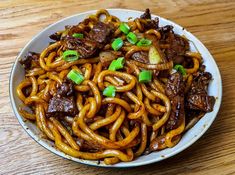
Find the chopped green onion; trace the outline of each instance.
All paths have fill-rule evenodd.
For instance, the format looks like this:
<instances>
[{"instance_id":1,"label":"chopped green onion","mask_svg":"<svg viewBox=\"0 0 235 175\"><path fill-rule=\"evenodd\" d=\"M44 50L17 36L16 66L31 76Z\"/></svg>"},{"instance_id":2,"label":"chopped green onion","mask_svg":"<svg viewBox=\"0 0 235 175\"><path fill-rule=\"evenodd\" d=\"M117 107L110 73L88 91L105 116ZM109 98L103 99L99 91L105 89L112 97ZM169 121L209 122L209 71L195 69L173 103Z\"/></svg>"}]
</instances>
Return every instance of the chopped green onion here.
<instances>
[{"instance_id":1,"label":"chopped green onion","mask_svg":"<svg viewBox=\"0 0 235 175\"><path fill-rule=\"evenodd\" d=\"M181 65L178 64L174 66L174 69L178 71L183 75L186 75L186 71L184 67Z\"/></svg>"},{"instance_id":2,"label":"chopped green onion","mask_svg":"<svg viewBox=\"0 0 235 175\"><path fill-rule=\"evenodd\" d=\"M74 33L72 36L75 38L83 38L85 36L81 33Z\"/></svg>"},{"instance_id":3,"label":"chopped green onion","mask_svg":"<svg viewBox=\"0 0 235 175\"><path fill-rule=\"evenodd\" d=\"M134 44L138 41L137 37L133 32L129 32L127 36L127 40L132 44Z\"/></svg>"},{"instance_id":4,"label":"chopped green onion","mask_svg":"<svg viewBox=\"0 0 235 175\"><path fill-rule=\"evenodd\" d=\"M116 51L120 49L123 45L123 40L120 38L116 38L112 43L112 48Z\"/></svg>"},{"instance_id":5,"label":"chopped green onion","mask_svg":"<svg viewBox=\"0 0 235 175\"><path fill-rule=\"evenodd\" d=\"M144 38L142 38L137 44L137 46L148 46L152 44L152 41Z\"/></svg>"},{"instance_id":6,"label":"chopped green onion","mask_svg":"<svg viewBox=\"0 0 235 175\"><path fill-rule=\"evenodd\" d=\"M160 55L157 49L158 48L156 48L153 46L151 46L149 50L149 55L148 53L149 59L150 64L159 64L162 60Z\"/></svg>"},{"instance_id":7,"label":"chopped green onion","mask_svg":"<svg viewBox=\"0 0 235 175\"><path fill-rule=\"evenodd\" d=\"M131 28L127 25L129 24L124 23L120 23L122 24L119 26L119 28L124 34L128 34L128 33L130 29Z\"/></svg>"},{"instance_id":8,"label":"chopped green onion","mask_svg":"<svg viewBox=\"0 0 235 175\"><path fill-rule=\"evenodd\" d=\"M151 81L152 79L152 72L150 71L143 70L145 71L140 72L139 77L139 82L142 83L146 83Z\"/></svg>"},{"instance_id":9,"label":"chopped green onion","mask_svg":"<svg viewBox=\"0 0 235 175\"><path fill-rule=\"evenodd\" d=\"M108 70L110 70L115 71L116 69L116 60L113 60L109 66Z\"/></svg>"},{"instance_id":10,"label":"chopped green onion","mask_svg":"<svg viewBox=\"0 0 235 175\"><path fill-rule=\"evenodd\" d=\"M124 63L125 61L124 57L119 57L116 61L116 71L118 69L122 69L124 67Z\"/></svg>"},{"instance_id":11,"label":"chopped green onion","mask_svg":"<svg viewBox=\"0 0 235 175\"><path fill-rule=\"evenodd\" d=\"M116 93L116 89L115 86L108 86L104 89L103 94L104 96L111 97L115 97Z\"/></svg>"},{"instance_id":12,"label":"chopped green onion","mask_svg":"<svg viewBox=\"0 0 235 175\"><path fill-rule=\"evenodd\" d=\"M66 50L63 54L63 59L66 61L74 61L79 59L80 55L77 51L73 50Z\"/></svg>"},{"instance_id":13,"label":"chopped green onion","mask_svg":"<svg viewBox=\"0 0 235 175\"><path fill-rule=\"evenodd\" d=\"M124 58L125 57L120 57L116 60L113 60L110 65L108 69L109 70L115 71L119 69L122 69L125 61Z\"/></svg>"},{"instance_id":14,"label":"chopped green onion","mask_svg":"<svg viewBox=\"0 0 235 175\"><path fill-rule=\"evenodd\" d=\"M84 80L84 77L79 73L75 70L72 69L67 75L67 78L71 80L77 84L81 84Z\"/></svg>"}]
</instances>

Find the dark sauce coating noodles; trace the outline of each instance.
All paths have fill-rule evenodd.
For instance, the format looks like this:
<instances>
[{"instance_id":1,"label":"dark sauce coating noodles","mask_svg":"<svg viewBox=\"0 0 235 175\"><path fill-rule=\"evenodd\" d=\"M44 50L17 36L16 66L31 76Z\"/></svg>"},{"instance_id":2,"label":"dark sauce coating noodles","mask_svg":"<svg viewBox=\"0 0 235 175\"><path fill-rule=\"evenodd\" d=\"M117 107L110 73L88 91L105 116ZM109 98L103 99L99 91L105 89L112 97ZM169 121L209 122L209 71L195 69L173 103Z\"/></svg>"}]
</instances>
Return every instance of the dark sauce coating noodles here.
<instances>
[{"instance_id":1,"label":"dark sauce coating noodles","mask_svg":"<svg viewBox=\"0 0 235 175\"><path fill-rule=\"evenodd\" d=\"M125 162L131 161L144 154L174 146L179 142L184 132L193 126L205 113L213 110L215 98L207 94L208 85L212 77L210 73L206 72L200 54L189 50L189 43L187 39L174 33L172 26L158 26L158 19L152 19L148 8L145 13L139 18L126 22L138 39L144 38L150 40L152 44L144 46L135 45L128 42L127 37L119 28L121 22L117 17L110 14L105 10L101 10L85 19L76 26L66 26L64 31L58 31L50 36L54 41L40 53L31 52L24 58L20 60L26 71L25 79L18 86L16 92L25 105L31 108L32 113L27 112L23 107L19 109L22 116L34 122L46 137L54 143L58 149L69 155L82 159L97 160L103 160L105 164L114 164L121 161ZM67 74L73 69L84 76L84 80L81 84L77 84L67 78ZM152 80L146 84L138 82L138 76L143 69L153 72ZM108 69L110 63L119 57L125 57L124 68L114 71ZM63 59L63 53L67 50L76 50L81 58L70 62ZM152 46L156 49L161 59L159 63L151 63L149 52ZM107 97L102 94L103 90L111 85L116 87L116 97ZM118 51L114 51L111 45L115 38L122 38L124 44ZM186 74L178 72L173 73L173 68L178 63L185 68ZM73 37L77 33L82 34L84 37ZM106 16L102 21L101 15Z\"/></svg>"}]
</instances>

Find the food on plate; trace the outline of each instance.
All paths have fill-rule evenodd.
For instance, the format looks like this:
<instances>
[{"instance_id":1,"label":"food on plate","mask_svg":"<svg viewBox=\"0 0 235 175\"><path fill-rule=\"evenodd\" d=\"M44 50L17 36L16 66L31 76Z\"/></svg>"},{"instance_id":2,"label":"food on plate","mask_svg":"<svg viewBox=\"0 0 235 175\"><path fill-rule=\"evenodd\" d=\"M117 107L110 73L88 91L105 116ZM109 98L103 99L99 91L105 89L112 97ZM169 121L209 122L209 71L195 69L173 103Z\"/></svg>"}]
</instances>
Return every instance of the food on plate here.
<instances>
[{"instance_id":1,"label":"food on plate","mask_svg":"<svg viewBox=\"0 0 235 175\"><path fill-rule=\"evenodd\" d=\"M208 86L213 76L206 70L199 52L191 52L188 39L175 34L171 25L160 26L158 18L152 19L148 8L145 13L138 18L125 22L105 10L100 10L95 14L90 16L74 26L65 26L65 30L56 32L48 36L53 40L41 53L29 52L20 62L25 70L25 79L17 86L17 94L23 103L19 110L23 117L34 122L48 140L52 141L59 150L73 157L90 160L103 160L105 164L131 161L140 156L146 154L175 146L187 130L194 126L196 122L208 112L212 112L215 101L214 97L208 95Z\"/></svg>"}]
</instances>

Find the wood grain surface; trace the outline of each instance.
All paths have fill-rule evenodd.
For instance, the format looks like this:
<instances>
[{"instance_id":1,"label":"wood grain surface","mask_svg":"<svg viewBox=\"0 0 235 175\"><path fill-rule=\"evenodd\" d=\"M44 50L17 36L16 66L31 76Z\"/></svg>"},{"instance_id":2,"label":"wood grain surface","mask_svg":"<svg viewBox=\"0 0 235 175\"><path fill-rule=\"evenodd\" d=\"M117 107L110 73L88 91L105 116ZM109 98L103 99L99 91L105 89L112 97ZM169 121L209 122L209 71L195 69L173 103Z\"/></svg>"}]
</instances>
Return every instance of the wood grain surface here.
<instances>
[{"instance_id":1,"label":"wood grain surface","mask_svg":"<svg viewBox=\"0 0 235 175\"><path fill-rule=\"evenodd\" d=\"M92 174L113 175L160 174L164 175L171 174L203 174L224 175L235 174L235 65L235 0L138 0L82 0L84 1L74 0L59 1L53 0L0 0L0 174L81 174L91 175ZM199 38L205 45L213 55L218 65L222 75L223 83L223 99L221 108L216 120L206 134L188 149L177 155L164 161L150 165L142 167L123 169L100 168L87 166L63 159L51 153L43 148L28 136L16 119L11 108L8 90L10 73L12 65L17 55L27 42L36 34L48 25L68 16L89 10L104 8L128 8L132 9L143 10L148 7L151 9L153 13L171 20L183 26Z\"/></svg>"}]
</instances>

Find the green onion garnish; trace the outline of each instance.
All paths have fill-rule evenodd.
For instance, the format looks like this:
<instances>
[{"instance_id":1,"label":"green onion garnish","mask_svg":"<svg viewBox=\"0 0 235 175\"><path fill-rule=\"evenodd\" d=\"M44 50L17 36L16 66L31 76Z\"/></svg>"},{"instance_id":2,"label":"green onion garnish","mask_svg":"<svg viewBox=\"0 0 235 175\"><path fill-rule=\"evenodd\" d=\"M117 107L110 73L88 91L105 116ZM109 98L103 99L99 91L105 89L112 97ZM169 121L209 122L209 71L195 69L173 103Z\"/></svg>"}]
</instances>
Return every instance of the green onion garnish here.
<instances>
[{"instance_id":1,"label":"green onion garnish","mask_svg":"<svg viewBox=\"0 0 235 175\"><path fill-rule=\"evenodd\" d=\"M116 93L116 89L115 86L108 86L104 89L103 94L104 96L111 97L115 97Z\"/></svg>"},{"instance_id":2,"label":"green onion garnish","mask_svg":"<svg viewBox=\"0 0 235 175\"><path fill-rule=\"evenodd\" d=\"M134 44L138 41L137 37L133 32L129 32L127 36L127 40L132 44Z\"/></svg>"},{"instance_id":3,"label":"green onion garnish","mask_svg":"<svg viewBox=\"0 0 235 175\"><path fill-rule=\"evenodd\" d=\"M144 38L142 38L137 44L137 46L148 46L152 44L152 41Z\"/></svg>"},{"instance_id":4,"label":"green onion garnish","mask_svg":"<svg viewBox=\"0 0 235 175\"><path fill-rule=\"evenodd\" d=\"M120 57L116 60L113 60L110 65L108 69L109 70L115 71L119 69L122 69L124 67L124 63L125 61L124 57Z\"/></svg>"},{"instance_id":5,"label":"green onion garnish","mask_svg":"<svg viewBox=\"0 0 235 175\"><path fill-rule=\"evenodd\" d=\"M174 69L178 71L183 75L186 75L186 71L184 67L181 65L178 64L174 66Z\"/></svg>"},{"instance_id":6,"label":"green onion garnish","mask_svg":"<svg viewBox=\"0 0 235 175\"><path fill-rule=\"evenodd\" d=\"M71 80L77 84L81 84L84 80L84 77L79 73L75 70L72 69L67 75L67 78Z\"/></svg>"},{"instance_id":7,"label":"green onion garnish","mask_svg":"<svg viewBox=\"0 0 235 175\"><path fill-rule=\"evenodd\" d=\"M108 70L116 71L114 70L116 70L116 66L115 63L116 65L116 60L113 60L109 66Z\"/></svg>"},{"instance_id":8,"label":"green onion garnish","mask_svg":"<svg viewBox=\"0 0 235 175\"><path fill-rule=\"evenodd\" d=\"M150 71L143 70L145 71L141 71L139 75L139 82L142 83L146 83L151 81L152 79L152 72Z\"/></svg>"},{"instance_id":9,"label":"green onion garnish","mask_svg":"<svg viewBox=\"0 0 235 175\"><path fill-rule=\"evenodd\" d=\"M128 34L128 33L130 29L131 28L127 25L129 24L123 23L121 23L119 27L119 28L124 34Z\"/></svg>"},{"instance_id":10,"label":"green onion garnish","mask_svg":"<svg viewBox=\"0 0 235 175\"><path fill-rule=\"evenodd\" d=\"M74 61L79 59L80 55L77 51L73 50L66 50L63 54L63 59L66 61Z\"/></svg>"},{"instance_id":11,"label":"green onion garnish","mask_svg":"<svg viewBox=\"0 0 235 175\"><path fill-rule=\"evenodd\" d=\"M112 43L112 48L116 51L120 49L123 45L123 40L120 38L116 38Z\"/></svg>"},{"instance_id":12,"label":"green onion garnish","mask_svg":"<svg viewBox=\"0 0 235 175\"><path fill-rule=\"evenodd\" d=\"M72 36L75 38L83 38L85 36L81 33L74 33Z\"/></svg>"},{"instance_id":13,"label":"green onion garnish","mask_svg":"<svg viewBox=\"0 0 235 175\"><path fill-rule=\"evenodd\" d=\"M124 67L124 63L125 61L124 57L119 57L116 61L116 71L118 69L122 69Z\"/></svg>"}]
</instances>

